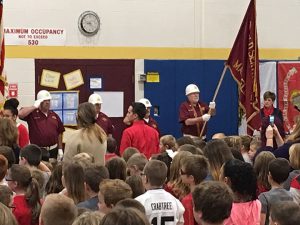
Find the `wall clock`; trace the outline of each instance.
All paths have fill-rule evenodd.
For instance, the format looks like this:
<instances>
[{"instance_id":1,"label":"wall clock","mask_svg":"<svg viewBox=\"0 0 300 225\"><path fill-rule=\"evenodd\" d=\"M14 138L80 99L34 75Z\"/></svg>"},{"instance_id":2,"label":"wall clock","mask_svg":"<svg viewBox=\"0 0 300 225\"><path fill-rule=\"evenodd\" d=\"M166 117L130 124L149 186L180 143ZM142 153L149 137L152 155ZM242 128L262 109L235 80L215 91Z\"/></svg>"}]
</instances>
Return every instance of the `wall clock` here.
<instances>
[{"instance_id":1,"label":"wall clock","mask_svg":"<svg viewBox=\"0 0 300 225\"><path fill-rule=\"evenodd\" d=\"M100 19L96 12L90 11L85 11L79 16L78 23L78 27L81 33L86 36L93 36L97 34L100 29Z\"/></svg>"}]
</instances>

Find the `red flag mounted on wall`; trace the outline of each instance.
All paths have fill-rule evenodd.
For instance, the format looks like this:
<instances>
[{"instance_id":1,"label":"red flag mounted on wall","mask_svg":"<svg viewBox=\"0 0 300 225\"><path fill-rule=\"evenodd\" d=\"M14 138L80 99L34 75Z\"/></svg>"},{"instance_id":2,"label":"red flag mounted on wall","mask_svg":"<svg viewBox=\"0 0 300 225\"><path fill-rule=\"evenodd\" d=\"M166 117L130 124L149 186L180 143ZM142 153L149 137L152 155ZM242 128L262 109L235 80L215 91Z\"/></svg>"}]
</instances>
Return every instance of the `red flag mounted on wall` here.
<instances>
[{"instance_id":1,"label":"red flag mounted on wall","mask_svg":"<svg viewBox=\"0 0 300 225\"><path fill-rule=\"evenodd\" d=\"M4 92L6 84L6 80L5 76L3 76L4 61L5 55L4 35L3 24L3 0L0 0L0 42L1 46L0 51L0 109L4 101L4 96L5 96Z\"/></svg>"},{"instance_id":2,"label":"red flag mounted on wall","mask_svg":"<svg viewBox=\"0 0 300 225\"><path fill-rule=\"evenodd\" d=\"M239 107L242 113L245 114L247 123L247 133L251 136L254 130L260 128L260 119L259 115L260 107L260 95L259 72L259 65L258 46L257 42L256 19L256 9L255 0L251 0L241 26L233 46L226 64L229 68L233 77L236 81L238 85L239 91Z\"/></svg>"}]
</instances>

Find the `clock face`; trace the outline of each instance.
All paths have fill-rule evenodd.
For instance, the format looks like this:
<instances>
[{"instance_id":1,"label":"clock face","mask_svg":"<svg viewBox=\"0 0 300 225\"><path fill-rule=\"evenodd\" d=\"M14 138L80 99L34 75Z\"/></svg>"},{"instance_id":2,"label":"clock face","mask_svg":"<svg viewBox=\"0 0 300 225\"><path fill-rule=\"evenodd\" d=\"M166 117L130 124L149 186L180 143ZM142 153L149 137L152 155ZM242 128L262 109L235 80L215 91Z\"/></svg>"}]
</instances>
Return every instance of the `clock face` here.
<instances>
[{"instance_id":1,"label":"clock face","mask_svg":"<svg viewBox=\"0 0 300 225\"><path fill-rule=\"evenodd\" d=\"M96 13L91 11L86 11L81 14L78 21L78 26L81 33L86 36L92 36L96 34L97 34L100 28L100 19Z\"/></svg>"}]
</instances>

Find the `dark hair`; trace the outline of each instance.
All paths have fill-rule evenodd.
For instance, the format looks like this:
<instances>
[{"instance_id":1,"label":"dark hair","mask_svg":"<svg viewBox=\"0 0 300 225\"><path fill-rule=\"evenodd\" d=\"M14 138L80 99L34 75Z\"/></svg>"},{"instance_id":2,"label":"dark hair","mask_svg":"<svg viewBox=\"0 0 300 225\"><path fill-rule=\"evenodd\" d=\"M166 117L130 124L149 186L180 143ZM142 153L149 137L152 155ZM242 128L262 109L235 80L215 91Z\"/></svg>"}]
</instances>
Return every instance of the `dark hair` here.
<instances>
[{"instance_id":1,"label":"dark hair","mask_svg":"<svg viewBox=\"0 0 300 225\"><path fill-rule=\"evenodd\" d=\"M41 208L40 197L40 192L38 183L35 178L32 178L30 170L25 166L16 164L15 164L10 168L9 172L11 179L17 182L18 183L18 187L23 189L27 192L25 192L25 197L27 204L31 207L32 221L33 224L37 223L38 221Z\"/></svg>"},{"instance_id":2,"label":"dark hair","mask_svg":"<svg viewBox=\"0 0 300 225\"><path fill-rule=\"evenodd\" d=\"M194 191L192 193L194 208L195 212L202 212L202 219L207 222L212 223L221 223L230 216L233 201L233 197L232 192L228 186L225 183L217 181L206 181L195 187Z\"/></svg>"},{"instance_id":3,"label":"dark hair","mask_svg":"<svg viewBox=\"0 0 300 225\"><path fill-rule=\"evenodd\" d=\"M214 139L209 141L203 150L205 155L209 161L211 174L214 180L218 180L219 179L220 171L221 168L224 163L231 159L233 159L233 156L228 146L225 141L218 139Z\"/></svg>"},{"instance_id":4,"label":"dark hair","mask_svg":"<svg viewBox=\"0 0 300 225\"><path fill-rule=\"evenodd\" d=\"M92 132L100 142L101 144L105 141L107 137L103 129L97 124L96 123L96 112L95 107L92 103L86 102L85 103L81 103L78 107L77 116L78 123L78 127L82 128L85 133L86 131L87 136L91 142L93 140L89 138Z\"/></svg>"},{"instance_id":5,"label":"dark hair","mask_svg":"<svg viewBox=\"0 0 300 225\"><path fill-rule=\"evenodd\" d=\"M177 139L176 138L176 143L178 147L179 147L185 144L189 144L194 145L194 142L192 138L188 136L184 136L182 137L181 137Z\"/></svg>"},{"instance_id":6,"label":"dark hair","mask_svg":"<svg viewBox=\"0 0 300 225\"><path fill-rule=\"evenodd\" d=\"M101 221L100 225L125 225L123 224L130 225L150 225L149 221L148 220L145 215L138 210L134 208L123 208L119 207L112 210L112 211L105 215Z\"/></svg>"},{"instance_id":7,"label":"dark hair","mask_svg":"<svg viewBox=\"0 0 300 225\"><path fill-rule=\"evenodd\" d=\"M50 156L50 155L49 151L45 148L41 147L43 148L39 148L41 149L41 153L42 157L41 155L42 159L40 160L44 161L49 162Z\"/></svg>"},{"instance_id":8,"label":"dark hair","mask_svg":"<svg viewBox=\"0 0 300 225\"><path fill-rule=\"evenodd\" d=\"M7 172L8 166L8 162L6 158L4 158L6 157L0 154L0 180L1 182L4 178Z\"/></svg>"},{"instance_id":9,"label":"dark hair","mask_svg":"<svg viewBox=\"0 0 300 225\"><path fill-rule=\"evenodd\" d=\"M133 147L127 147L124 151L122 155L122 157L125 161L126 162L128 161L130 157L136 153L140 153L140 152L137 148Z\"/></svg>"},{"instance_id":10,"label":"dark hair","mask_svg":"<svg viewBox=\"0 0 300 225\"><path fill-rule=\"evenodd\" d=\"M139 196L144 193L145 193L145 189L143 184L141 176L137 175L134 175L127 177L125 182L131 187L132 191L132 198L135 198Z\"/></svg>"},{"instance_id":11,"label":"dark hair","mask_svg":"<svg viewBox=\"0 0 300 225\"><path fill-rule=\"evenodd\" d=\"M38 169L31 169L31 174L32 178L35 178L39 186L40 196L42 197L44 194L45 179L45 175L44 175L43 171L42 171Z\"/></svg>"},{"instance_id":12,"label":"dark hair","mask_svg":"<svg viewBox=\"0 0 300 225\"><path fill-rule=\"evenodd\" d=\"M300 206L296 203L292 201L278 201L271 206L271 209L270 216L273 222L277 222L281 225L294 225L299 224L300 218Z\"/></svg>"},{"instance_id":13,"label":"dark hair","mask_svg":"<svg viewBox=\"0 0 300 225\"><path fill-rule=\"evenodd\" d=\"M34 144L30 144L26 146L20 151L20 156L25 158L30 166L36 166L36 167L40 164L42 157L42 153L40 147Z\"/></svg>"},{"instance_id":14,"label":"dark hair","mask_svg":"<svg viewBox=\"0 0 300 225\"><path fill-rule=\"evenodd\" d=\"M19 105L19 101L15 98L11 98L11 99L6 100L3 107L5 111L6 110L10 110L13 115L14 116L18 116L18 109L17 109Z\"/></svg>"},{"instance_id":15,"label":"dark hair","mask_svg":"<svg viewBox=\"0 0 300 225\"><path fill-rule=\"evenodd\" d=\"M266 98L271 98L274 103L276 97L275 93L274 93L270 91L266 91L263 96L264 100L268 99Z\"/></svg>"},{"instance_id":16,"label":"dark hair","mask_svg":"<svg viewBox=\"0 0 300 225\"><path fill-rule=\"evenodd\" d=\"M6 156L6 158L8 162L8 169L11 168L12 165L15 164L16 161L14 152L13 151L11 147L5 146L0 146L0 154L2 154L5 158Z\"/></svg>"},{"instance_id":17,"label":"dark hair","mask_svg":"<svg viewBox=\"0 0 300 225\"><path fill-rule=\"evenodd\" d=\"M128 198L124 199L120 201L116 204L116 207L127 208L134 208L138 210L144 214L146 213L145 211L145 207L138 201L134 199L133 199Z\"/></svg>"},{"instance_id":18,"label":"dark hair","mask_svg":"<svg viewBox=\"0 0 300 225\"><path fill-rule=\"evenodd\" d=\"M230 186L232 190L235 194L237 194L243 198L247 201L256 199L257 181L255 173L252 167L249 163L246 163L236 159L234 159L227 161L224 165L223 169L223 173L224 177L226 177L230 178Z\"/></svg>"},{"instance_id":19,"label":"dark hair","mask_svg":"<svg viewBox=\"0 0 300 225\"><path fill-rule=\"evenodd\" d=\"M148 161L145 155L141 153L136 153L130 157L127 162L127 167L131 167L136 166L138 170L143 171L144 168Z\"/></svg>"},{"instance_id":20,"label":"dark hair","mask_svg":"<svg viewBox=\"0 0 300 225\"><path fill-rule=\"evenodd\" d=\"M239 160L243 162L245 161L241 152L235 147L230 147L231 152L234 158Z\"/></svg>"},{"instance_id":21,"label":"dark hair","mask_svg":"<svg viewBox=\"0 0 300 225\"><path fill-rule=\"evenodd\" d=\"M4 185L0 185L0 202L6 206L9 207L10 205L9 206L12 196L13 196L13 192L12 191L8 186Z\"/></svg>"},{"instance_id":22,"label":"dark hair","mask_svg":"<svg viewBox=\"0 0 300 225\"><path fill-rule=\"evenodd\" d=\"M108 179L109 178L109 174L108 169L104 166L94 165L90 165L90 166L86 168L84 172L85 180L86 184L88 184L92 191L99 193L99 185L104 179Z\"/></svg>"},{"instance_id":23,"label":"dark hair","mask_svg":"<svg viewBox=\"0 0 300 225\"><path fill-rule=\"evenodd\" d=\"M283 158L275 158L277 159L273 159L269 164L269 171L271 175L273 180L277 183L280 184L282 183L288 178L290 170L291 169L288 160Z\"/></svg>"},{"instance_id":24,"label":"dark hair","mask_svg":"<svg viewBox=\"0 0 300 225\"><path fill-rule=\"evenodd\" d=\"M168 169L167 174L167 182L169 181L170 177L170 169L172 161L172 159L168 154L167 152L163 152L163 153L157 155L156 159L165 163Z\"/></svg>"},{"instance_id":25,"label":"dark hair","mask_svg":"<svg viewBox=\"0 0 300 225\"><path fill-rule=\"evenodd\" d=\"M111 208L115 205L121 200L128 198L132 198L132 190L130 186L124 181L119 179L106 179L101 182L99 186L100 192L103 196L104 202L107 206Z\"/></svg>"},{"instance_id":26,"label":"dark hair","mask_svg":"<svg viewBox=\"0 0 300 225\"><path fill-rule=\"evenodd\" d=\"M186 174L188 175L192 175L194 178L195 185L200 183L207 177L209 170L209 165L208 161L204 156L196 155L191 155L193 156L188 156L183 159L182 167L184 168Z\"/></svg>"},{"instance_id":27,"label":"dark hair","mask_svg":"<svg viewBox=\"0 0 300 225\"><path fill-rule=\"evenodd\" d=\"M113 157L107 161L105 165L109 172L110 179L120 179L124 181L126 180L126 170L127 168L126 163L124 159L119 157Z\"/></svg>"},{"instance_id":28,"label":"dark hair","mask_svg":"<svg viewBox=\"0 0 300 225\"><path fill-rule=\"evenodd\" d=\"M200 148L201 150L206 146L206 142L199 137L194 137L196 138L193 138L194 143L196 147Z\"/></svg>"},{"instance_id":29,"label":"dark hair","mask_svg":"<svg viewBox=\"0 0 300 225\"><path fill-rule=\"evenodd\" d=\"M250 149L250 144L252 140L252 137L251 137L247 135L240 136L241 138L242 146L244 146L245 151L249 151Z\"/></svg>"},{"instance_id":30,"label":"dark hair","mask_svg":"<svg viewBox=\"0 0 300 225\"><path fill-rule=\"evenodd\" d=\"M108 137L107 140L107 152L112 153L116 153L117 149L117 141L112 137Z\"/></svg>"},{"instance_id":31,"label":"dark hair","mask_svg":"<svg viewBox=\"0 0 300 225\"><path fill-rule=\"evenodd\" d=\"M132 110L133 114L137 114L138 118L140 119L138 120L141 120L145 117L146 113L146 108L144 104L143 103L135 102L134 102L130 105L132 106Z\"/></svg>"},{"instance_id":32,"label":"dark hair","mask_svg":"<svg viewBox=\"0 0 300 225\"><path fill-rule=\"evenodd\" d=\"M45 190L47 194L56 193L58 193L62 191L64 187L63 187L61 179L62 177L62 164L60 163L56 165L52 172L47 184L46 185Z\"/></svg>"},{"instance_id":33,"label":"dark hair","mask_svg":"<svg viewBox=\"0 0 300 225\"><path fill-rule=\"evenodd\" d=\"M63 166L63 173L65 184L66 190L67 188L68 197L72 198L75 204L77 204L85 200L85 196L84 177L84 171L82 166L77 163L64 163Z\"/></svg>"},{"instance_id":34,"label":"dark hair","mask_svg":"<svg viewBox=\"0 0 300 225\"><path fill-rule=\"evenodd\" d=\"M150 160L146 165L144 169L144 172L147 177L148 181L149 181L150 185L155 186L162 186L165 182L167 175L167 167L165 163L161 161L157 160Z\"/></svg>"},{"instance_id":35,"label":"dark hair","mask_svg":"<svg viewBox=\"0 0 300 225\"><path fill-rule=\"evenodd\" d=\"M190 152L194 155L203 155L203 154L202 150L198 148L194 145L190 144L183 144L185 145L181 145L178 150L181 151L186 151Z\"/></svg>"}]
</instances>

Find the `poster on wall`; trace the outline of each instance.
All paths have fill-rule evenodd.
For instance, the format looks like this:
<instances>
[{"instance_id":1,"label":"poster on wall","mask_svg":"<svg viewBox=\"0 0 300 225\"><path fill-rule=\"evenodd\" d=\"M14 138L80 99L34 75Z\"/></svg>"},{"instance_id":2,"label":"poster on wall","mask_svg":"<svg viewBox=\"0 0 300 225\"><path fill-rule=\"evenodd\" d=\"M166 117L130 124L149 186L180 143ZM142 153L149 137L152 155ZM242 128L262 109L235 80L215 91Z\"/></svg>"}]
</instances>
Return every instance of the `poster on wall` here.
<instances>
[{"instance_id":1,"label":"poster on wall","mask_svg":"<svg viewBox=\"0 0 300 225\"><path fill-rule=\"evenodd\" d=\"M58 114L61 120L65 126L77 126L77 119L76 121L77 110L79 103L79 91L53 91L51 92L50 93L52 98L51 101L51 110L52 110Z\"/></svg>"},{"instance_id":2,"label":"poster on wall","mask_svg":"<svg viewBox=\"0 0 300 225\"><path fill-rule=\"evenodd\" d=\"M290 133L293 128L295 116L299 115L300 107L300 62L278 62L278 95L279 107L282 111L285 125L285 130Z\"/></svg>"},{"instance_id":3,"label":"poster on wall","mask_svg":"<svg viewBox=\"0 0 300 225\"><path fill-rule=\"evenodd\" d=\"M67 90L70 90L76 88L80 86L85 83L84 82L83 77L80 69L76 70L67 74L63 75L65 84Z\"/></svg>"},{"instance_id":4,"label":"poster on wall","mask_svg":"<svg viewBox=\"0 0 300 225\"><path fill-rule=\"evenodd\" d=\"M41 79L40 85L42 86L54 88L58 88L59 84L60 78L61 73L49 70L43 69Z\"/></svg>"},{"instance_id":5,"label":"poster on wall","mask_svg":"<svg viewBox=\"0 0 300 225\"><path fill-rule=\"evenodd\" d=\"M62 110L63 106L62 108L63 100L63 94L59 92L55 93L52 92L51 95L51 109L54 110Z\"/></svg>"},{"instance_id":6,"label":"poster on wall","mask_svg":"<svg viewBox=\"0 0 300 225\"><path fill-rule=\"evenodd\" d=\"M62 28L37 28L15 27L6 27L4 28L5 38L5 45L22 45L49 46L64 46L66 42L66 30Z\"/></svg>"}]
</instances>

